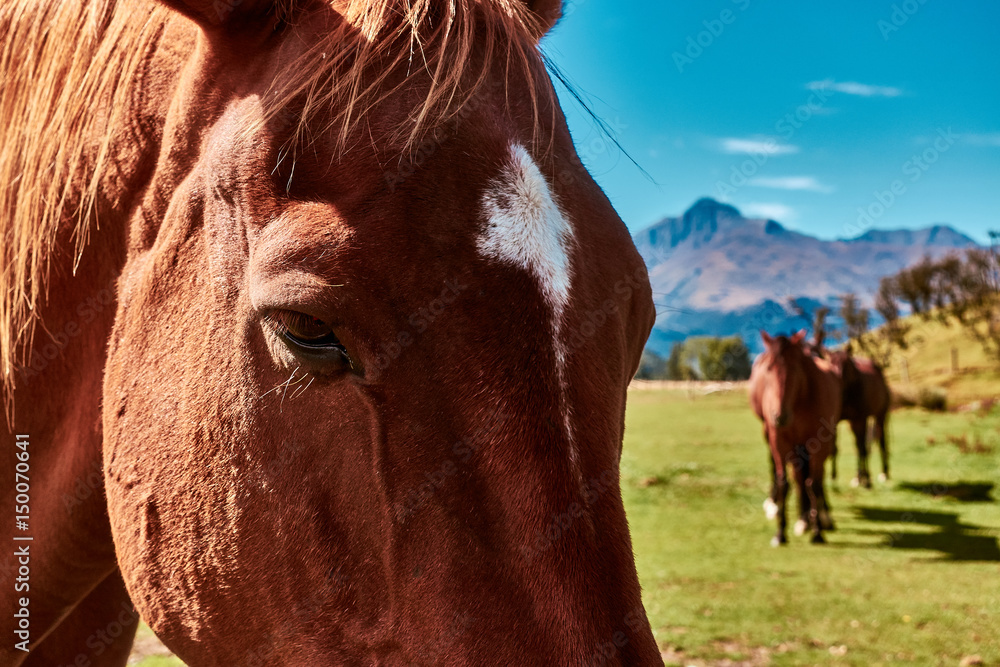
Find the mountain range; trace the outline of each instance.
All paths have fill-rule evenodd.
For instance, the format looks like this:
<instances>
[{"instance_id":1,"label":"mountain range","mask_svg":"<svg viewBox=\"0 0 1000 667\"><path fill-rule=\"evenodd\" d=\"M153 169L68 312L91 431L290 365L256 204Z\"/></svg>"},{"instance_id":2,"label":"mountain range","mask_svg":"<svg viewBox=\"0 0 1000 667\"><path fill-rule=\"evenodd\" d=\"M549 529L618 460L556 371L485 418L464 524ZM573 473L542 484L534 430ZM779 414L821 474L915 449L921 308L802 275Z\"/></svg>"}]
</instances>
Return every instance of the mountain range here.
<instances>
[{"instance_id":1,"label":"mountain range","mask_svg":"<svg viewBox=\"0 0 1000 667\"><path fill-rule=\"evenodd\" d=\"M978 245L973 239L944 224L916 230L869 230L854 238L824 240L788 229L775 220L744 217L736 207L704 197L679 217L667 217L632 236L647 265L659 316L647 347L660 354L667 354L672 343L696 335L724 336L741 335L752 350L759 350L759 329L786 333L809 325L787 305L792 297L808 310L824 304L836 314L841 294L853 293L869 306L882 276L890 275L928 255L934 258Z\"/></svg>"}]
</instances>

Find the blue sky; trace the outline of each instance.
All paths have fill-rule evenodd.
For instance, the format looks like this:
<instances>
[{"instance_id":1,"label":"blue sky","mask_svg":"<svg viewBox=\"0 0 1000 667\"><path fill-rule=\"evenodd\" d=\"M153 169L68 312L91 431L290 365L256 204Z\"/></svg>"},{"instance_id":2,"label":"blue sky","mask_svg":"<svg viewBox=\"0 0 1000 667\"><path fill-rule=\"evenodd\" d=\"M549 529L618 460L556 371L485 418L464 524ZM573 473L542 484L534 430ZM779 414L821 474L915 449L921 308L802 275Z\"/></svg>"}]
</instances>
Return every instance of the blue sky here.
<instances>
[{"instance_id":1,"label":"blue sky","mask_svg":"<svg viewBox=\"0 0 1000 667\"><path fill-rule=\"evenodd\" d=\"M542 43L546 53L587 98L591 108L611 127L620 143L656 182L651 182L603 136L564 91L559 91L579 152L631 230L636 232L665 216L680 214L701 195L729 201L747 214L776 219L787 226L823 238L853 237L869 228L917 228L945 222L985 243L988 230L1000 230L1000 49L997 45L1000 1L845 0L835 3L748 0L656 1L568 0L564 18Z\"/></svg>"}]
</instances>

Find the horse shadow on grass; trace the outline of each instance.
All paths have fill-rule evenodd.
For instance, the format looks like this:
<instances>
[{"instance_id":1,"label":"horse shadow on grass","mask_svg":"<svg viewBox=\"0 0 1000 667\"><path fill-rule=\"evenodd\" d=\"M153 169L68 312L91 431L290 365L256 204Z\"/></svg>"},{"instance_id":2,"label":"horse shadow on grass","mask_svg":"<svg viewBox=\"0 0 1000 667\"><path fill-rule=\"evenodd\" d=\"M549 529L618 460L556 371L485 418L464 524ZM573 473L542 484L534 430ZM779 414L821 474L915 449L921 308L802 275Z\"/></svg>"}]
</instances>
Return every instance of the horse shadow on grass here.
<instances>
[{"instance_id":1,"label":"horse shadow on grass","mask_svg":"<svg viewBox=\"0 0 1000 667\"><path fill-rule=\"evenodd\" d=\"M995 485L987 482L959 482L955 483L935 482L916 483L904 482L897 485L900 490L911 491L938 498L947 497L963 502L996 502L995 498L991 495Z\"/></svg>"},{"instance_id":2,"label":"horse shadow on grass","mask_svg":"<svg viewBox=\"0 0 1000 667\"><path fill-rule=\"evenodd\" d=\"M937 551L937 556L929 559L936 561L987 562L1000 562L1000 546L997 538L986 533L990 529L963 522L956 512L918 511L900 508L855 507L855 511L859 518L865 521L926 526L937 528L931 532L923 531L919 532L902 530L862 530L857 532L869 534L880 534L886 537L885 545L893 549Z\"/></svg>"}]
</instances>

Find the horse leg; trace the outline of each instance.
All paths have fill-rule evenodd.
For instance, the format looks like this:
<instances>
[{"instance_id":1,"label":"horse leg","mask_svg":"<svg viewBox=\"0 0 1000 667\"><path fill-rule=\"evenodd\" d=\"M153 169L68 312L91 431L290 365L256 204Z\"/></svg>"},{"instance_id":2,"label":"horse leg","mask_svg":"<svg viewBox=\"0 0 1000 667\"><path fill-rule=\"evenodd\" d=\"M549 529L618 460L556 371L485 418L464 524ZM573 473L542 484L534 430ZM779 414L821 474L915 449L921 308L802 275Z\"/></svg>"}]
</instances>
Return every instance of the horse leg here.
<instances>
[{"instance_id":1,"label":"horse leg","mask_svg":"<svg viewBox=\"0 0 1000 667\"><path fill-rule=\"evenodd\" d=\"M819 509L819 520L823 529L830 531L835 530L835 526L831 516L832 509L825 493L825 461L818 455L814 458L818 469L814 473L814 479L818 479L818 486L817 493L821 506ZM837 451L837 433L834 427L832 438L831 447L831 452Z\"/></svg>"},{"instance_id":2,"label":"horse leg","mask_svg":"<svg viewBox=\"0 0 1000 667\"><path fill-rule=\"evenodd\" d=\"M122 667L127 664L139 618L131 603L119 570L116 569L94 588L52 632L35 647L23 663L23 667L51 667L55 665L89 665L93 667Z\"/></svg>"},{"instance_id":3,"label":"horse leg","mask_svg":"<svg viewBox=\"0 0 1000 667\"><path fill-rule=\"evenodd\" d=\"M857 480L859 485L865 488L870 488L871 484L867 461L867 418L860 418L851 420L851 427L855 437L858 459L858 475Z\"/></svg>"},{"instance_id":4,"label":"horse leg","mask_svg":"<svg viewBox=\"0 0 1000 667\"><path fill-rule=\"evenodd\" d=\"M811 504L810 493L807 488L806 481L808 476L807 457L799 454L805 448L796 448L796 454L792 468L795 482L799 498L801 511L800 517L795 526L795 535L803 535L810 523L809 519L814 507L814 503Z\"/></svg>"},{"instance_id":5,"label":"horse leg","mask_svg":"<svg viewBox=\"0 0 1000 667\"><path fill-rule=\"evenodd\" d=\"M793 469L799 492L799 501L800 507L799 518L794 525L794 535L799 536L804 534L811 523L811 514L815 506L810 496L802 492L803 488L800 480L808 476L810 456L807 446L801 445L794 448Z\"/></svg>"},{"instance_id":6,"label":"horse leg","mask_svg":"<svg viewBox=\"0 0 1000 667\"><path fill-rule=\"evenodd\" d=\"M817 513L818 527L825 531L831 531L835 530L835 526L831 516L831 508L828 502L825 492L825 484L824 480L825 464L821 457L818 455L813 457L813 464L811 468L810 478L812 482L812 491L815 498L814 505Z\"/></svg>"},{"instance_id":7,"label":"horse leg","mask_svg":"<svg viewBox=\"0 0 1000 667\"><path fill-rule=\"evenodd\" d=\"M888 414L886 412L876 416L874 420L874 427L873 440L877 439L879 443L883 470L880 476L880 481L886 482L889 478L888 451L886 433L886 422Z\"/></svg>"},{"instance_id":8,"label":"horse leg","mask_svg":"<svg viewBox=\"0 0 1000 667\"><path fill-rule=\"evenodd\" d=\"M825 539L822 534L823 527L820 517L825 510L821 509L822 505L822 494L821 483L811 475L804 479L804 494L809 496L812 506L810 514L810 521L813 531L811 542L815 544L825 543Z\"/></svg>"},{"instance_id":9,"label":"horse leg","mask_svg":"<svg viewBox=\"0 0 1000 667\"><path fill-rule=\"evenodd\" d=\"M770 468L771 482L771 486L769 494L763 503L763 507L767 519L771 520L776 517L778 509L776 481L776 471L772 456L769 450L768 455L768 467ZM766 430L765 435L766 438Z\"/></svg>"},{"instance_id":10,"label":"horse leg","mask_svg":"<svg viewBox=\"0 0 1000 667\"><path fill-rule=\"evenodd\" d=\"M776 547L787 543L786 528L787 528L786 505L788 487L786 474L783 460L777 459L772 461L775 477L775 496L777 503L777 510L776 514L777 524L777 530L776 534L771 541L771 545Z\"/></svg>"}]
</instances>

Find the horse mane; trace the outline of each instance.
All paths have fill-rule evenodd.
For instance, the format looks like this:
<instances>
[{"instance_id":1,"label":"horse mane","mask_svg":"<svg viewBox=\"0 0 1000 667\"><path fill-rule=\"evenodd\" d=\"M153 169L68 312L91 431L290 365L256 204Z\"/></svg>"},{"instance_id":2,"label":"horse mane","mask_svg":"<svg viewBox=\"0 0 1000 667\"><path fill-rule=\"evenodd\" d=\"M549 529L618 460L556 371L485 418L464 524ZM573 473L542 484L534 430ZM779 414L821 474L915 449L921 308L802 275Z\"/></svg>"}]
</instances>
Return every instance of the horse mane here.
<instances>
[{"instance_id":1,"label":"horse mane","mask_svg":"<svg viewBox=\"0 0 1000 667\"><path fill-rule=\"evenodd\" d=\"M101 179L113 159L111 142L132 106L136 74L169 20L187 21L156 3L145 9L113 0L8 0L0 10L0 236L0 358L5 386L12 387L14 369L29 350L58 233L71 225L75 270L97 216ZM403 152L413 149L427 132L449 120L482 87L492 67L502 65L527 79L536 128L538 121L538 42L544 28L523 0L330 0L345 21L309 49L263 99L264 124L280 116L293 101L302 110L293 127L292 151L320 131L335 131L342 151L367 112L405 85L386 86L391 73L424 73L430 82L426 95L414 107L398 144ZM279 0L275 11L294 22L296 0ZM329 118L331 108L336 110L326 127L316 128L316 118Z\"/></svg>"},{"instance_id":2,"label":"horse mane","mask_svg":"<svg viewBox=\"0 0 1000 667\"><path fill-rule=\"evenodd\" d=\"M360 119L377 104L405 87L406 81L387 87L387 78L399 72L428 74L430 85L426 95L412 111L410 123L399 129L402 150L413 148L429 130L448 120L482 87L498 59L510 76L512 68L527 81L535 116L533 125L538 126L536 72L532 64L540 60L536 44L544 31L538 17L528 9L525 0L332 0L345 20L310 49L291 69L291 77L274 88L270 99L264 100L265 122L282 113L293 99L304 99L295 137L301 140L305 131L316 132L309 120L327 110L338 109L330 128L338 133L340 147L345 148ZM372 77L372 63L379 64Z\"/></svg>"},{"instance_id":3,"label":"horse mane","mask_svg":"<svg viewBox=\"0 0 1000 667\"><path fill-rule=\"evenodd\" d=\"M791 341L790 337L785 335L777 335L773 337L774 345L777 349L778 356L779 355L790 349L796 347ZM770 355L773 351L769 345L766 350Z\"/></svg>"},{"instance_id":4,"label":"horse mane","mask_svg":"<svg viewBox=\"0 0 1000 667\"><path fill-rule=\"evenodd\" d=\"M35 309L43 293L57 233L65 220L76 218L73 233L77 259L85 244L102 174L108 163L112 131L129 108L130 84L147 46L157 35L168 12L159 8L140 14L121 10L105 1L79 2L12 0L0 10L0 199L0 355L5 383L10 386L18 354L26 351L36 319Z\"/></svg>"}]
</instances>

